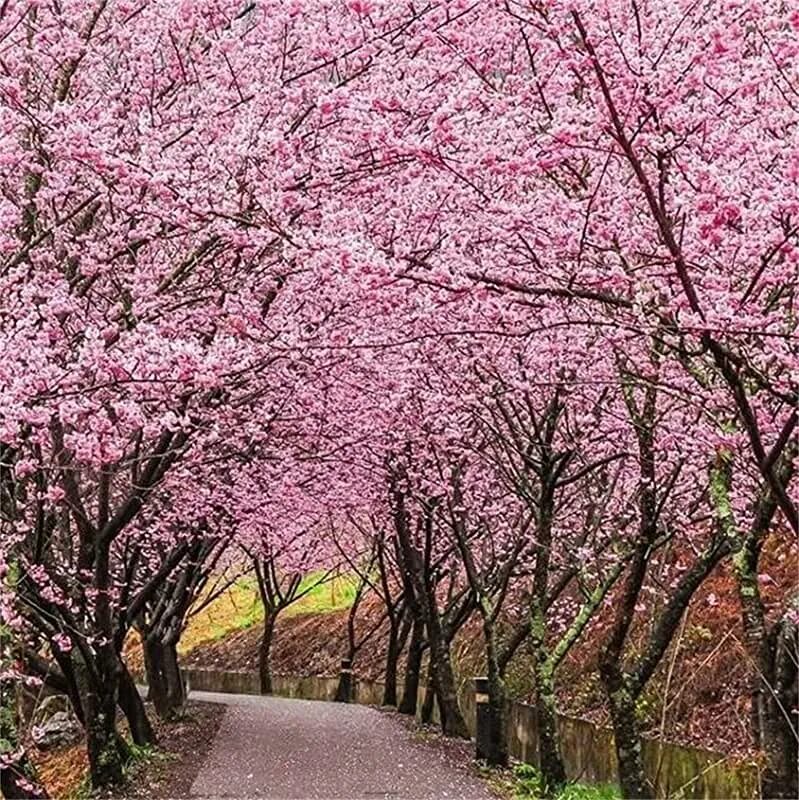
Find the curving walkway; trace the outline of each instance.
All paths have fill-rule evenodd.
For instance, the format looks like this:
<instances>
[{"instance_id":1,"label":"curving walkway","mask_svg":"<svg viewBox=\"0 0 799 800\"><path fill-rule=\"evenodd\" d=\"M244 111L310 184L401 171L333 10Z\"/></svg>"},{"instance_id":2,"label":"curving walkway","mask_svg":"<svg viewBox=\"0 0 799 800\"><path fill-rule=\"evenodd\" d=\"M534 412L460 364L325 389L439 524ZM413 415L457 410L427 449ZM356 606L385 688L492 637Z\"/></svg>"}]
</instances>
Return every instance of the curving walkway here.
<instances>
[{"instance_id":1,"label":"curving walkway","mask_svg":"<svg viewBox=\"0 0 799 800\"><path fill-rule=\"evenodd\" d=\"M352 800L412 798L416 800L488 800L494 796L448 748L415 741L412 733L390 715L364 706L268 697L192 692L193 699L226 704L226 713L211 751L192 788L192 796L207 798L270 798L276 800Z\"/></svg>"}]
</instances>

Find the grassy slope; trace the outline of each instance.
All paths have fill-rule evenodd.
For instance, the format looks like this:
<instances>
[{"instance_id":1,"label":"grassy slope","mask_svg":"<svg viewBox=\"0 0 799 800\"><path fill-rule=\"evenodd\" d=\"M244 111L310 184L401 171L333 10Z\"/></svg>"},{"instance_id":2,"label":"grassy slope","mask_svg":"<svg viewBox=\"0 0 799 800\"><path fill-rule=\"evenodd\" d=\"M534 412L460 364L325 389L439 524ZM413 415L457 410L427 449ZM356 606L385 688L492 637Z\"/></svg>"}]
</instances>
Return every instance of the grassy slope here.
<instances>
[{"instance_id":1,"label":"grassy slope","mask_svg":"<svg viewBox=\"0 0 799 800\"><path fill-rule=\"evenodd\" d=\"M233 632L249 628L263 621L263 611L255 578L250 575L239 579L233 586L196 615L192 617L181 639L179 649L181 654L186 654L198 646L219 640ZM306 614L330 613L347 609L352 605L356 590L356 580L353 576L341 575L323 583L318 583L322 573L311 573L303 581L301 592L312 586L301 598L281 613L284 618Z\"/></svg>"}]
</instances>

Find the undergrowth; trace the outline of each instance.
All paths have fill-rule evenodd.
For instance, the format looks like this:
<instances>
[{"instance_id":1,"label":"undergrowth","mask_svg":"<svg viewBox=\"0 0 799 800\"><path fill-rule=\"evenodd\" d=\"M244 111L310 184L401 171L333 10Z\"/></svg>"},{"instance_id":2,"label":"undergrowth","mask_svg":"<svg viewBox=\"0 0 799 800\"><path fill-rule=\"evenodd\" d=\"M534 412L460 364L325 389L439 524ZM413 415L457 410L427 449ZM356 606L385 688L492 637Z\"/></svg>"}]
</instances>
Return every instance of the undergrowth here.
<instances>
[{"instance_id":1,"label":"undergrowth","mask_svg":"<svg viewBox=\"0 0 799 800\"><path fill-rule=\"evenodd\" d=\"M125 743L127 747L128 757L123 767L123 784L127 785L133 782L142 769L155 764L168 762L174 759L172 755L152 746L139 746L126 738ZM93 798L107 796L107 793L95 792L92 788L89 774L87 770L80 781L70 790L64 794L64 800L92 800Z\"/></svg>"},{"instance_id":2,"label":"undergrowth","mask_svg":"<svg viewBox=\"0 0 799 800\"><path fill-rule=\"evenodd\" d=\"M620 800L620 794L615 786L606 784L594 786L575 782L569 783L554 794L548 794L546 784L540 771L535 766L527 764L518 764L508 770L494 770L488 767L481 768L481 773L498 793L507 800Z\"/></svg>"}]
</instances>

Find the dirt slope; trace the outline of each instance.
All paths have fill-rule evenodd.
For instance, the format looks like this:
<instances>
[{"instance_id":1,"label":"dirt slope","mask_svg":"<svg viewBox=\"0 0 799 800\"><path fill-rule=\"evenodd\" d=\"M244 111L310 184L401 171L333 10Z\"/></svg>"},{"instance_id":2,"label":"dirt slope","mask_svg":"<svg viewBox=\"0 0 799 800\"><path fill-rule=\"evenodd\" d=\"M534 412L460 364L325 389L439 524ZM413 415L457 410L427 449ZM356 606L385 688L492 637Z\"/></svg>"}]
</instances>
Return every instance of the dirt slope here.
<instances>
[{"instance_id":1,"label":"dirt slope","mask_svg":"<svg viewBox=\"0 0 799 800\"><path fill-rule=\"evenodd\" d=\"M666 657L640 701L639 710L645 732L680 742L732 753L750 753L754 745L749 717L749 687L752 675L742 643L743 638L734 583L727 564L714 572L694 598ZM335 675L346 648L346 610L304 614L279 620L271 662L275 673L299 675ZM612 598L564 663L559 674L559 697L562 712L606 721L604 698L595 665L611 619ZM184 664L240 670L256 669L261 626L257 624L191 650L184 658ZM782 598L797 587L797 546L784 540L771 542L764 553L761 586L765 602L771 613L782 606ZM479 626L474 621L460 634L453 647L453 660L460 678L464 682L483 671ZM365 679L382 679L385 644L385 625L359 654L355 663L356 674ZM517 699L529 699L534 688L523 650L509 667L508 688ZM367 598L358 614L358 630L363 632L373 625L382 613L378 598ZM643 642L662 598L655 592L650 595L635 634Z\"/></svg>"}]
</instances>

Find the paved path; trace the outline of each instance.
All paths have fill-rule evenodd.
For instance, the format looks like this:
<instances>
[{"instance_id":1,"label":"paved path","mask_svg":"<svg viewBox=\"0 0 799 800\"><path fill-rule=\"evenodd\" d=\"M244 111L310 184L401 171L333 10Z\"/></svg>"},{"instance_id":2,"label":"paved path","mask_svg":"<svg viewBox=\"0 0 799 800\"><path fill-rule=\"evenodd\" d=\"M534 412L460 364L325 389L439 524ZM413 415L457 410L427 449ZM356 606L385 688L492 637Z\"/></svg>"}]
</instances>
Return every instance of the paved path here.
<instances>
[{"instance_id":1,"label":"paved path","mask_svg":"<svg viewBox=\"0 0 799 800\"><path fill-rule=\"evenodd\" d=\"M212 749L192 788L192 796L207 798L269 798L275 800L396 800L400 798L419 800L488 800L493 797L484 784L444 747L415 741L411 732L391 716L365 706L269 697L192 692L192 699L223 703L228 706Z\"/></svg>"}]
</instances>

